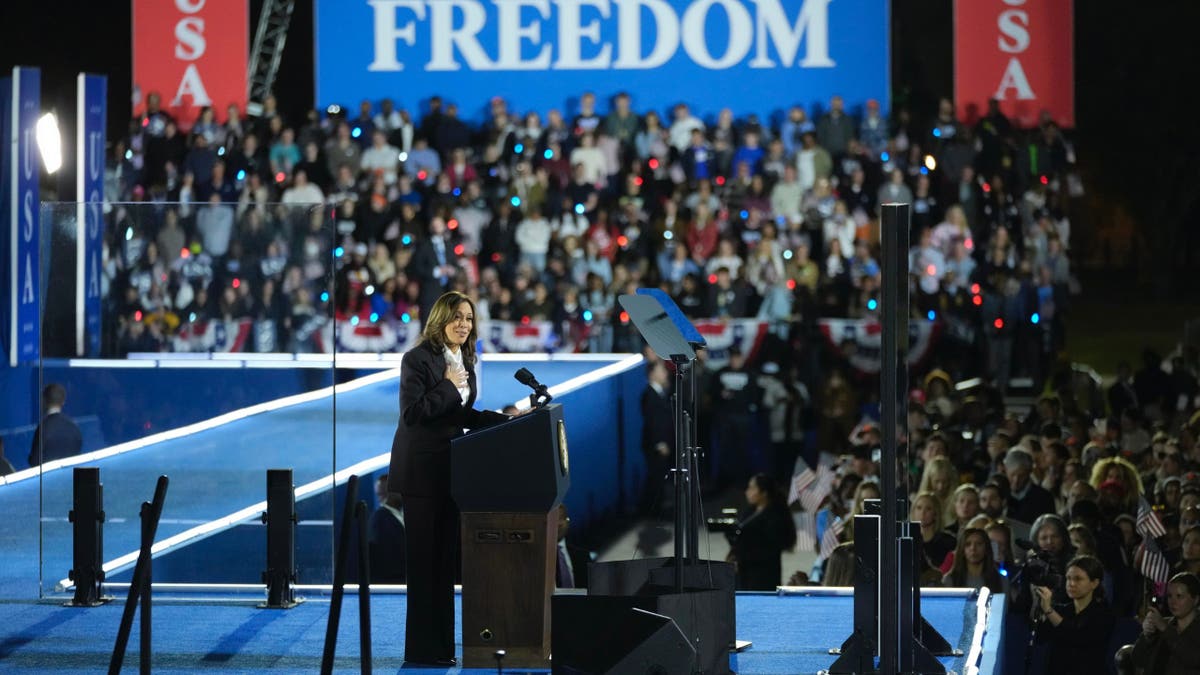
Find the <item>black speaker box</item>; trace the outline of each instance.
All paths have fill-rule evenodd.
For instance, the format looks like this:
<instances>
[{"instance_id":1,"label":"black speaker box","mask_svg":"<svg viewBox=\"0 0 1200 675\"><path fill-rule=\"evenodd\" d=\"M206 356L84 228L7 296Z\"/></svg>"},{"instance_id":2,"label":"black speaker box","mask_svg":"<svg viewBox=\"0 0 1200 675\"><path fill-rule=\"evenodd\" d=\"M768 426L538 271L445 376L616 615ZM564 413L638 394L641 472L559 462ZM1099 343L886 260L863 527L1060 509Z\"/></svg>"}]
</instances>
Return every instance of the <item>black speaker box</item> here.
<instances>
[{"instance_id":1,"label":"black speaker box","mask_svg":"<svg viewBox=\"0 0 1200 675\"><path fill-rule=\"evenodd\" d=\"M552 601L552 672L556 675L685 675L696 672L696 653L681 630L670 617L637 607L638 599L632 596L556 595Z\"/></svg>"}]
</instances>

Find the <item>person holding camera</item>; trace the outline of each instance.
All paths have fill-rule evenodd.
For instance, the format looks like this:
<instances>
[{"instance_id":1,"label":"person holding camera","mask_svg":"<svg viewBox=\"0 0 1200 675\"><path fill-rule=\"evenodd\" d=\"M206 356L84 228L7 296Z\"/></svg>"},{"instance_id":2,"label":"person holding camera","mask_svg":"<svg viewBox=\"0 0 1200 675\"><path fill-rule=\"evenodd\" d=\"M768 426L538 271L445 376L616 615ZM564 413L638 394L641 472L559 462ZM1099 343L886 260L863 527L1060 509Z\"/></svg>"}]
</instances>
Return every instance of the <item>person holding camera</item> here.
<instances>
[{"instance_id":1,"label":"person holding camera","mask_svg":"<svg viewBox=\"0 0 1200 675\"><path fill-rule=\"evenodd\" d=\"M1143 631L1134 644L1131 653L1133 664L1146 675L1179 675L1189 673L1200 673L1200 622L1196 621L1197 607L1200 603L1200 577L1187 572L1174 575L1168 583L1167 602L1171 617L1164 618L1156 607L1149 609L1142 623Z\"/></svg>"},{"instance_id":2,"label":"person holding camera","mask_svg":"<svg viewBox=\"0 0 1200 675\"><path fill-rule=\"evenodd\" d=\"M1100 585L1104 575L1103 566L1097 558L1085 555L1073 558L1067 565L1065 577L1065 590L1070 602L1059 604L1053 602L1054 592L1050 587L1034 585L1033 590L1040 610L1045 619L1041 626L1042 634L1049 646L1046 672L1061 675L1090 675L1108 671L1111 654L1106 648L1115 624L1115 616L1105 600Z\"/></svg>"},{"instance_id":3,"label":"person holding camera","mask_svg":"<svg viewBox=\"0 0 1200 675\"><path fill-rule=\"evenodd\" d=\"M1055 603L1065 603L1069 599L1062 581L1069 561L1074 557L1075 552L1071 545L1068 530L1064 521L1054 513L1047 513L1037 518L1030 529L1030 541L1017 539L1018 545L1029 550L1022 567L1014 578L1013 585L1012 611L1019 614L1029 613L1031 621L1037 625L1044 617L1033 587L1045 587L1053 590Z\"/></svg>"}]
</instances>

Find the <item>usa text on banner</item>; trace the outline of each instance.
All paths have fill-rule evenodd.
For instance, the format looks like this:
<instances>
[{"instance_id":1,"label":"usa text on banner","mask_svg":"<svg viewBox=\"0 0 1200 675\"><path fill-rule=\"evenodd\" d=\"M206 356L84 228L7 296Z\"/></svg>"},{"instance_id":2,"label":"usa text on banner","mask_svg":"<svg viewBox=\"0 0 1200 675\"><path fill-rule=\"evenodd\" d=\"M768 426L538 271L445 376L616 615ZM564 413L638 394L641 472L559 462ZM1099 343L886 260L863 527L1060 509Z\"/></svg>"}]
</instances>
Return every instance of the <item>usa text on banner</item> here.
<instances>
[{"instance_id":1,"label":"usa text on banner","mask_svg":"<svg viewBox=\"0 0 1200 675\"><path fill-rule=\"evenodd\" d=\"M955 0L955 93L958 118L971 125L986 113L987 101L994 98L1000 101L1002 111L1013 121L1022 126L1034 126L1043 110L1048 111L1057 123L1065 127L1074 127L1073 26L1073 0L1023 0L1019 2L992 0Z\"/></svg>"},{"instance_id":2,"label":"usa text on banner","mask_svg":"<svg viewBox=\"0 0 1200 675\"><path fill-rule=\"evenodd\" d=\"M134 115L145 113L146 100L151 92L161 96L163 110L172 115L182 130L189 130L201 108L212 105L223 123L227 107L234 103L244 112L247 94L248 23L248 0L133 0L133 81L135 92ZM152 129L151 134L160 135L162 130Z\"/></svg>"},{"instance_id":3,"label":"usa text on banner","mask_svg":"<svg viewBox=\"0 0 1200 675\"><path fill-rule=\"evenodd\" d=\"M76 159L77 202L76 339L76 355L98 358L100 350L101 328L101 261L104 220L103 215L106 119L107 76L89 75L80 73L77 82L77 119L78 129Z\"/></svg>"},{"instance_id":4,"label":"usa text on banner","mask_svg":"<svg viewBox=\"0 0 1200 675\"><path fill-rule=\"evenodd\" d=\"M36 143L36 129L40 111L40 71L36 68L14 67L11 79L6 79L8 93L4 121L4 183L0 188L4 195L2 216L9 224L9 231L4 233L7 243L9 278L5 280L9 295L6 299L5 323L3 327L10 366L38 360L40 352L40 245L41 241L39 187L41 160Z\"/></svg>"}]
</instances>

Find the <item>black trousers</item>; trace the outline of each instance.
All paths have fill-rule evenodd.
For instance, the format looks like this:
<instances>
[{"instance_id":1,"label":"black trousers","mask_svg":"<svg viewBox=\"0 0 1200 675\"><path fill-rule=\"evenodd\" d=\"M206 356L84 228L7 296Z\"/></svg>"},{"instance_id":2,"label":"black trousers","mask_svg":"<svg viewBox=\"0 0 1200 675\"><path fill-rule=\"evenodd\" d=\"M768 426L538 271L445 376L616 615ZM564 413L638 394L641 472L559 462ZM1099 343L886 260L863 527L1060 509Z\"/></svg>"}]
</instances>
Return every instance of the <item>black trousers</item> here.
<instances>
[{"instance_id":1,"label":"black trousers","mask_svg":"<svg viewBox=\"0 0 1200 675\"><path fill-rule=\"evenodd\" d=\"M459 513L451 496L423 497L404 495L407 553L407 614L405 626L405 659L420 661L453 658L455 654L454 585L458 562Z\"/></svg>"}]
</instances>

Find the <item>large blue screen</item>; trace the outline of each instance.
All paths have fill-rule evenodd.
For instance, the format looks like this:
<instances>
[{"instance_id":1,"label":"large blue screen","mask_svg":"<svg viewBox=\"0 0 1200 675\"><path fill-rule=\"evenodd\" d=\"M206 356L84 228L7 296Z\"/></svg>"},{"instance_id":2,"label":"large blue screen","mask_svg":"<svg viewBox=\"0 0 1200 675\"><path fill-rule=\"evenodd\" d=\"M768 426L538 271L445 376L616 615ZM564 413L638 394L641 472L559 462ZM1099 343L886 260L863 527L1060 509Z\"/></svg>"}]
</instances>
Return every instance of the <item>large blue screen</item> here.
<instances>
[{"instance_id":1,"label":"large blue screen","mask_svg":"<svg viewBox=\"0 0 1200 675\"><path fill-rule=\"evenodd\" d=\"M888 2L884 0L316 0L316 98L320 108L334 103L356 110L360 100L390 98L416 114L433 94L459 105L461 117L482 120L493 95L507 99L510 111L544 113L553 108L572 114L580 93L596 92L603 113L606 100L621 90L631 94L636 111L655 109L665 113L674 103L685 102L705 118L728 106L737 115L776 116L794 103L810 107L826 104L830 96L840 93L852 110L873 97L887 110L889 87Z\"/></svg>"}]
</instances>

